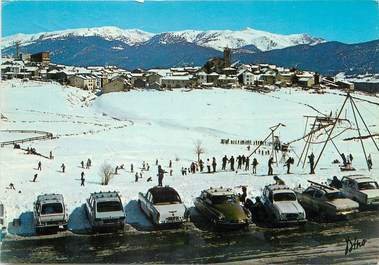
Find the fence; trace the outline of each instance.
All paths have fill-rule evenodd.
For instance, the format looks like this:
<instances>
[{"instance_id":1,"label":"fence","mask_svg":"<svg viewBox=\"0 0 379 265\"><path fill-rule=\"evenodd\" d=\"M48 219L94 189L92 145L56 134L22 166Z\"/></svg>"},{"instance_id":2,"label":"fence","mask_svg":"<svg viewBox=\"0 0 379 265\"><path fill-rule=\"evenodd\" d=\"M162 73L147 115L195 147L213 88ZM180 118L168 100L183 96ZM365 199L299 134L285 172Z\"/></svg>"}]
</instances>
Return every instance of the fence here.
<instances>
[{"instance_id":1,"label":"fence","mask_svg":"<svg viewBox=\"0 0 379 265\"><path fill-rule=\"evenodd\" d=\"M40 136L38 136L25 138L23 139L8 141L0 142L0 146L3 147L6 145L13 145L15 144L27 142L41 140L51 139L55 138L52 133L43 131L31 130L0 130L0 132L19 133L27 133L44 134Z\"/></svg>"}]
</instances>

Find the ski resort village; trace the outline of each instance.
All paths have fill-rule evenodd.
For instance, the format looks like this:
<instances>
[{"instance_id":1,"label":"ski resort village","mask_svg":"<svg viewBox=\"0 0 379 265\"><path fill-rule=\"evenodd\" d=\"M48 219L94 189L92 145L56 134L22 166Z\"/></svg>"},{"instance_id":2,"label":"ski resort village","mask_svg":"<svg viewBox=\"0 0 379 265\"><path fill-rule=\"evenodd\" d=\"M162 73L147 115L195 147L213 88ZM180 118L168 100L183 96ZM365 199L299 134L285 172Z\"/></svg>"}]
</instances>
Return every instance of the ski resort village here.
<instances>
[{"instance_id":1,"label":"ski resort village","mask_svg":"<svg viewBox=\"0 0 379 265\"><path fill-rule=\"evenodd\" d=\"M0 99L0 218L2 233L1 261L9 263L23 261L27 250L28 262L58 262L210 263L251 259L269 264L340 262L343 257L351 257L347 264L354 264L357 258L369 264L378 262L379 236L377 229L379 198L379 75L370 73L326 75L313 71L263 63L247 64L234 59L236 50L223 46L221 56L209 57L203 65L145 69L129 69L108 65L84 67L58 64L51 60L49 51L41 50L32 54L24 52L21 44L16 42L14 54L2 57ZM98 251L96 245L106 241L110 249Z\"/></svg>"}]
</instances>

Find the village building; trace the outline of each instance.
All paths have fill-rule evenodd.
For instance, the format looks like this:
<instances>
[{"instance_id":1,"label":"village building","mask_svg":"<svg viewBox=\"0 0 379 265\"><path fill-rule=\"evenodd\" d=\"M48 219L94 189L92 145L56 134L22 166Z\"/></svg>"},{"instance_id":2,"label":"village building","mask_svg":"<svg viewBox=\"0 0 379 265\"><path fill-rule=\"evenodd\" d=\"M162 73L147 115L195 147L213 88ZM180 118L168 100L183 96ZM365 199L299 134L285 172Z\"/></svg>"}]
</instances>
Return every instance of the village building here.
<instances>
[{"instance_id":1,"label":"village building","mask_svg":"<svg viewBox=\"0 0 379 265\"><path fill-rule=\"evenodd\" d=\"M113 79L109 82L105 84L102 88L102 92L104 93L117 92L124 92L128 91L134 87L132 85L127 78L120 76Z\"/></svg>"},{"instance_id":2,"label":"village building","mask_svg":"<svg viewBox=\"0 0 379 265\"><path fill-rule=\"evenodd\" d=\"M161 80L161 87L166 88L182 88L191 87L193 82L192 77L191 75L185 75L183 76L170 76L162 77Z\"/></svg>"},{"instance_id":3,"label":"village building","mask_svg":"<svg viewBox=\"0 0 379 265\"><path fill-rule=\"evenodd\" d=\"M97 77L91 74L77 74L69 77L69 84L73 86L87 90L92 90L90 91L97 89Z\"/></svg>"}]
</instances>

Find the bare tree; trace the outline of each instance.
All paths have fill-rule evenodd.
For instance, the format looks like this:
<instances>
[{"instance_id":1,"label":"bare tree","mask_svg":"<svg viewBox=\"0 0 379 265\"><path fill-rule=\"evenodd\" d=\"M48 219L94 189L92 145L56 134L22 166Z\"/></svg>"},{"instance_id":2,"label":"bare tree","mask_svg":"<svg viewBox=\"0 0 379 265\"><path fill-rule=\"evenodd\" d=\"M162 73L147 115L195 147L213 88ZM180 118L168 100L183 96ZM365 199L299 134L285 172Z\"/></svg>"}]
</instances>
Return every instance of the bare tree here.
<instances>
[{"instance_id":1,"label":"bare tree","mask_svg":"<svg viewBox=\"0 0 379 265\"><path fill-rule=\"evenodd\" d=\"M108 185L108 184L113 176L113 169L111 165L107 163L103 163L100 169L99 176L100 174L101 180L101 185Z\"/></svg>"},{"instance_id":2,"label":"bare tree","mask_svg":"<svg viewBox=\"0 0 379 265\"><path fill-rule=\"evenodd\" d=\"M201 140L198 140L195 142L195 146L194 151L197 156L197 160L199 163L200 159L200 155L204 153L205 153L205 149L203 148Z\"/></svg>"}]
</instances>

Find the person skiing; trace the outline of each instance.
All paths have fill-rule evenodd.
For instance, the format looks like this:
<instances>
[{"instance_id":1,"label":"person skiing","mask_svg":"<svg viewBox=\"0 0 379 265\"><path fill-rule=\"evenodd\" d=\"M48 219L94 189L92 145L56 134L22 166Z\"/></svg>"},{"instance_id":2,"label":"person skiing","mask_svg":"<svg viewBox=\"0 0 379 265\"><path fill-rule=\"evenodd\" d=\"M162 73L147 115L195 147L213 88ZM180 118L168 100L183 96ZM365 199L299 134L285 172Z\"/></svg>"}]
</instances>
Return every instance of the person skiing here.
<instances>
[{"instance_id":1,"label":"person skiing","mask_svg":"<svg viewBox=\"0 0 379 265\"><path fill-rule=\"evenodd\" d=\"M353 158L352 154L349 154L349 158L351 165L353 161Z\"/></svg>"},{"instance_id":2,"label":"person skiing","mask_svg":"<svg viewBox=\"0 0 379 265\"><path fill-rule=\"evenodd\" d=\"M232 171L236 170L234 168L234 164L235 160L233 156L232 155L229 161L230 165L230 170Z\"/></svg>"},{"instance_id":3,"label":"person skiing","mask_svg":"<svg viewBox=\"0 0 379 265\"><path fill-rule=\"evenodd\" d=\"M131 163L131 168L130 166L131 170L131 172L132 174L134 170L133 166L133 163Z\"/></svg>"},{"instance_id":4,"label":"person skiing","mask_svg":"<svg viewBox=\"0 0 379 265\"><path fill-rule=\"evenodd\" d=\"M116 165L115 170L115 175L119 174L118 173L118 169L119 169L118 165Z\"/></svg>"},{"instance_id":5,"label":"person skiing","mask_svg":"<svg viewBox=\"0 0 379 265\"><path fill-rule=\"evenodd\" d=\"M155 164L158 165L158 160L157 158Z\"/></svg>"},{"instance_id":6,"label":"person skiing","mask_svg":"<svg viewBox=\"0 0 379 265\"><path fill-rule=\"evenodd\" d=\"M273 175L273 171L272 164L274 163L273 158L274 157L270 157L270 159L268 161L268 175Z\"/></svg>"},{"instance_id":7,"label":"person skiing","mask_svg":"<svg viewBox=\"0 0 379 265\"><path fill-rule=\"evenodd\" d=\"M63 162L61 166L62 172L63 173L65 173L65 164Z\"/></svg>"},{"instance_id":8,"label":"person skiing","mask_svg":"<svg viewBox=\"0 0 379 265\"><path fill-rule=\"evenodd\" d=\"M346 166L347 165L347 161L346 157L344 153L343 154L342 152L341 157L343 161L343 165Z\"/></svg>"},{"instance_id":9,"label":"person skiing","mask_svg":"<svg viewBox=\"0 0 379 265\"><path fill-rule=\"evenodd\" d=\"M199 162L200 172L203 172L204 167L204 163L200 158Z\"/></svg>"},{"instance_id":10,"label":"person skiing","mask_svg":"<svg viewBox=\"0 0 379 265\"><path fill-rule=\"evenodd\" d=\"M257 159L255 158L254 158L252 163L253 169L253 174L256 174L256 170L258 163Z\"/></svg>"},{"instance_id":11,"label":"person skiing","mask_svg":"<svg viewBox=\"0 0 379 265\"><path fill-rule=\"evenodd\" d=\"M287 174L290 174L290 168L292 163L292 159L290 156L286 161L284 166L288 167L287 168Z\"/></svg>"},{"instance_id":12,"label":"person skiing","mask_svg":"<svg viewBox=\"0 0 379 265\"><path fill-rule=\"evenodd\" d=\"M226 165L228 161L226 154L222 159L222 170L226 170Z\"/></svg>"},{"instance_id":13,"label":"person skiing","mask_svg":"<svg viewBox=\"0 0 379 265\"><path fill-rule=\"evenodd\" d=\"M138 182L138 177L139 179L138 173L137 171L135 174L135 182Z\"/></svg>"},{"instance_id":14,"label":"person skiing","mask_svg":"<svg viewBox=\"0 0 379 265\"><path fill-rule=\"evenodd\" d=\"M35 174L33 178L32 182L35 182L38 176L38 174Z\"/></svg>"},{"instance_id":15,"label":"person skiing","mask_svg":"<svg viewBox=\"0 0 379 265\"><path fill-rule=\"evenodd\" d=\"M81 182L81 186L85 186L85 182L84 173L82 170L81 175L81 180L80 178Z\"/></svg>"},{"instance_id":16,"label":"person skiing","mask_svg":"<svg viewBox=\"0 0 379 265\"><path fill-rule=\"evenodd\" d=\"M249 170L250 160L249 156L248 155L245 159L245 171L248 171Z\"/></svg>"},{"instance_id":17,"label":"person skiing","mask_svg":"<svg viewBox=\"0 0 379 265\"><path fill-rule=\"evenodd\" d=\"M81 167L84 168L84 161L81 161Z\"/></svg>"},{"instance_id":18,"label":"person skiing","mask_svg":"<svg viewBox=\"0 0 379 265\"><path fill-rule=\"evenodd\" d=\"M52 159L53 159L52 151L50 151L49 154L49 158Z\"/></svg>"},{"instance_id":19,"label":"person skiing","mask_svg":"<svg viewBox=\"0 0 379 265\"><path fill-rule=\"evenodd\" d=\"M207 160L207 169L208 173L211 173L211 163L209 157Z\"/></svg>"},{"instance_id":20,"label":"person skiing","mask_svg":"<svg viewBox=\"0 0 379 265\"><path fill-rule=\"evenodd\" d=\"M90 158L88 158L87 161L88 168L90 168L92 166L92 162Z\"/></svg>"},{"instance_id":21,"label":"person skiing","mask_svg":"<svg viewBox=\"0 0 379 265\"><path fill-rule=\"evenodd\" d=\"M212 160L213 173L217 172L216 171L216 167L217 165L215 157L213 157Z\"/></svg>"},{"instance_id":22,"label":"person skiing","mask_svg":"<svg viewBox=\"0 0 379 265\"><path fill-rule=\"evenodd\" d=\"M274 176L273 179L275 180L275 184L278 185L285 185L285 182L277 176Z\"/></svg>"},{"instance_id":23,"label":"person skiing","mask_svg":"<svg viewBox=\"0 0 379 265\"><path fill-rule=\"evenodd\" d=\"M373 163L372 162L371 154L369 154L367 160L367 164L370 171L372 168Z\"/></svg>"},{"instance_id":24,"label":"person skiing","mask_svg":"<svg viewBox=\"0 0 379 265\"><path fill-rule=\"evenodd\" d=\"M166 171L162 169L161 165L158 165L158 186L162 186L164 184L162 184L164 176L164 173L168 173Z\"/></svg>"},{"instance_id":25,"label":"person skiing","mask_svg":"<svg viewBox=\"0 0 379 265\"><path fill-rule=\"evenodd\" d=\"M310 168L310 174L315 174L314 169L314 156L313 152L307 157L309 158Z\"/></svg>"},{"instance_id":26,"label":"person skiing","mask_svg":"<svg viewBox=\"0 0 379 265\"><path fill-rule=\"evenodd\" d=\"M37 170L41 170L40 171L42 170L41 165L42 167L41 161L38 162Z\"/></svg>"},{"instance_id":27,"label":"person skiing","mask_svg":"<svg viewBox=\"0 0 379 265\"><path fill-rule=\"evenodd\" d=\"M172 162L173 161L169 160L169 168L172 168Z\"/></svg>"},{"instance_id":28,"label":"person skiing","mask_svg":"<svg viewBox=\"0 0 379 265\"><path fill-rule=\"evenodd\" d=\"M237 169L241 169L242 161L242 157L239 155L237 158Z\"/></svg>"}]
</instances>

